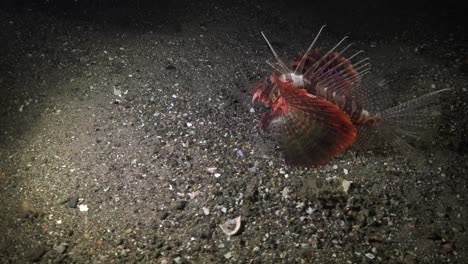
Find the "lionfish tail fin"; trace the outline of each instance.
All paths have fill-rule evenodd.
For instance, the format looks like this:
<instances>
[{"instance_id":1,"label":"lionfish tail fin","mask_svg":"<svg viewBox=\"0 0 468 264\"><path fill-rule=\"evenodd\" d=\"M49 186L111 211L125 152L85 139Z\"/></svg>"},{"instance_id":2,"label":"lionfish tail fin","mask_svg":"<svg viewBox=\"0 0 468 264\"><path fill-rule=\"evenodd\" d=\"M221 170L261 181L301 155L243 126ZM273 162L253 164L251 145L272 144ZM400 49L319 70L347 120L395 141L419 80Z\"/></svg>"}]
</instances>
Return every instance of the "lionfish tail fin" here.
<instances>
[{"instance_id":1,"label":"lionfish tail fin","mask_svg":"<svg viewBox=\"0 0 468 264\"><path fill-rule=\"evenodd\" d=\"M441 112L439 101L440 94L450 90L451 89L444 89L429 93L420 97L387 109L381 112L382 117L382 121L380 125L377 129L384 137L386 139L406 153L415 153L413 145L419 142L429 142L433 137L436 131Z\"/></svg>"}]
</instances>

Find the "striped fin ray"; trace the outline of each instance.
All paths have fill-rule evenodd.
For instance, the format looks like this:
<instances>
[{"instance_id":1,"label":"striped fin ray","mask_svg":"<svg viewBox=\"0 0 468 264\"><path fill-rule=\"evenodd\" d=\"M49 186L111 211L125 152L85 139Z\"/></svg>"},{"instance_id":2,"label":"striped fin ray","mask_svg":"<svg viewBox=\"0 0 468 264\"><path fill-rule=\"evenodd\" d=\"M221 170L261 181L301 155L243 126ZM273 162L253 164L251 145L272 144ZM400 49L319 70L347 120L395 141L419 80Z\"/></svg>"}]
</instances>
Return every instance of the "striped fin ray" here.
<instances>
[{"instance_id":1,"label":"striped fin ray","mask_svg":"<svg viewBox=\"0 0 468 264\"><path fill-rule=\"evenodd\" d=\"M325 53L321 48L316 48L305 56L302 74L309 84L305 87L309 92L313 94L314 90L317 85L327 87L330 92L342 95L347 94L347 90L357 83L361 83L361 77L368 72L369 68L368 58L365 58L352 65L351 60L362 53L362 50L347 58L343 57L341 54L346 48L339 53L337 52L333 52ZM295 60L293 60L292 65L293 70L299 67L299 59L303 57L304 53L299 53Z\"/></svg>"},{"instance_id":2,"label":"striped fin ray","mask_svg":"<svg viewBox=\"0 0 468 264\"><path fill-rule=\"evenodd\" d=\"M382 113L382 124L378 128L378 130L384 137L405 150L412 149L408 143L419 141L429 141L432 137L441 114L439 100L440 94L450 90L451 89L443 89L422 96L385 110Z\"/></svg>"}]
</instances>

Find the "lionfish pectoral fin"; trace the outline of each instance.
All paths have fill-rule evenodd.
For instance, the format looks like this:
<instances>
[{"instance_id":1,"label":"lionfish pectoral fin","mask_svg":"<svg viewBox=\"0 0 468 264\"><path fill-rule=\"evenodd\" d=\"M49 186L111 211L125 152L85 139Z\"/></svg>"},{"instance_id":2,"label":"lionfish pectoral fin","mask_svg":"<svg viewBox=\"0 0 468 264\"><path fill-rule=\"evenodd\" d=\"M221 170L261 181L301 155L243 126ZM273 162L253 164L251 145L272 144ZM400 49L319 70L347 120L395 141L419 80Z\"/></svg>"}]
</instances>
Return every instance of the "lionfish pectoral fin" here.
<instances>
[{"instance_id":1,"label":"lionfish pectoral fin","mask_svg":"<svg viewBox=\"0 0 468 264\"><path fill-rule=\"evenodd\" d=\"M354 140L356 136L356 131L349 117L336 106L328 101L309 95L302 89L282 89L281 93L286 104L282 110L269 116L268 129L274 133L284 154L285 160L288 165L303 166L318 166L326 163L333 157L344 151Z\"/></svg>"},{"instance_id":2,"label":"lionfish pectoral fin","mask_svg":"<svg viewBox=\"0 0 468 264\"><path fill-rule=\"evenodd\" d=\"M283 112L281 108L277 108L276 110L272 110L271 112L264 113L259 121L259 125L262 130L269 131L271 127L278 125L279 123L283 121Z\"/></svg>"}]
</instances>

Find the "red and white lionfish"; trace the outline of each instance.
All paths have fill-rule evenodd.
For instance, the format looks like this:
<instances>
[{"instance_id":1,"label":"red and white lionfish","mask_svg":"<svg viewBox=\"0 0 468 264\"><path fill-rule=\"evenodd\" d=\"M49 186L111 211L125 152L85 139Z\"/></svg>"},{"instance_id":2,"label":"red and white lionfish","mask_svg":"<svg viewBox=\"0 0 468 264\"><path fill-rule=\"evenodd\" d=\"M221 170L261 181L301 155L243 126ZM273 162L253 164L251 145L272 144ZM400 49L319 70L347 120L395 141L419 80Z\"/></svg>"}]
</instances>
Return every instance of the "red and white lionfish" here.
<instances>
[{"instance_id":1,"label":"red and white lionfish","mask_svg":"<svg viewBox=\"0 0 468 264\"><path fill-rule=\"evenodd\" d=\"M412 148L406 141L410 139L424 139L430 132L429 128L440 114L437 102L438 94L449 89L436 91L395 106L387 106L391 101L386 90L387 85L384 81L371 86L361 83L362 76L369 72L368 57L352 64L351 60L364 51L360 51L347 58L342 53L349 48L351 44L336 52L347 37L344 38L330 50L326 52L321 48L313 47L324 27L323 25L306 52L300 52L292 62L290 68L282 61L264 34L262 34L278 63L271 64L274 70L271 76L261 79L253 88L252 104L258 100L271 107L271 111L263 114L259 126L275 135L282 150L287 164L308 167L322 165L354 144L359 146L373 132L378 132L384 138L404 148Z\"/></svg>"}]
</instances>

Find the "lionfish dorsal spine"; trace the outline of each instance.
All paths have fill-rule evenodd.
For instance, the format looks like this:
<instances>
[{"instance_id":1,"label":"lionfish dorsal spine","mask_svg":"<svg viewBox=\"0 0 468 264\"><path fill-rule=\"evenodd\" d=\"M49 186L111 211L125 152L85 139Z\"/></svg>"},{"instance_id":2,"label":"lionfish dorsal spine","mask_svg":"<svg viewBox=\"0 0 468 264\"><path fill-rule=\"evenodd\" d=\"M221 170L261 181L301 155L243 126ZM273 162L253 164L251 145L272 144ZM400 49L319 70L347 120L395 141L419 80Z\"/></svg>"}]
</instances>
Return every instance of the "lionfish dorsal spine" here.
<instances>
[{"instance_id":1,"label":"lionfish dorsal spine","mask_svg":"<svg viewBox=\"0 0 468 264\"><path fill-rule=\"evenodd\" d=\"M279 56L268 39L265 35L263 31L261 33L266 42L273 54L278 64L282 69L280 70L276 67L269 63L267 63L271 65L270 66L276 70L283 73L286 73L290 71L289 69Z\"/></svg>"},{"instance_id":2,"label":"lionfish dorsal spine","mask_svg":"<svg viewBox=\"0 0 468 264\"><path fill-rule=\"evenodd\" d=\"M316 35L314 39L304 54L299 62L299 63L295 70L294 69L294 74L297 74L298 68L300 73L303 69L304 64L307 57L307 55L312 49L320 35L322 31L326 26L327 25L323 25L320 29Z\"/></svg>"}]
</instances>

